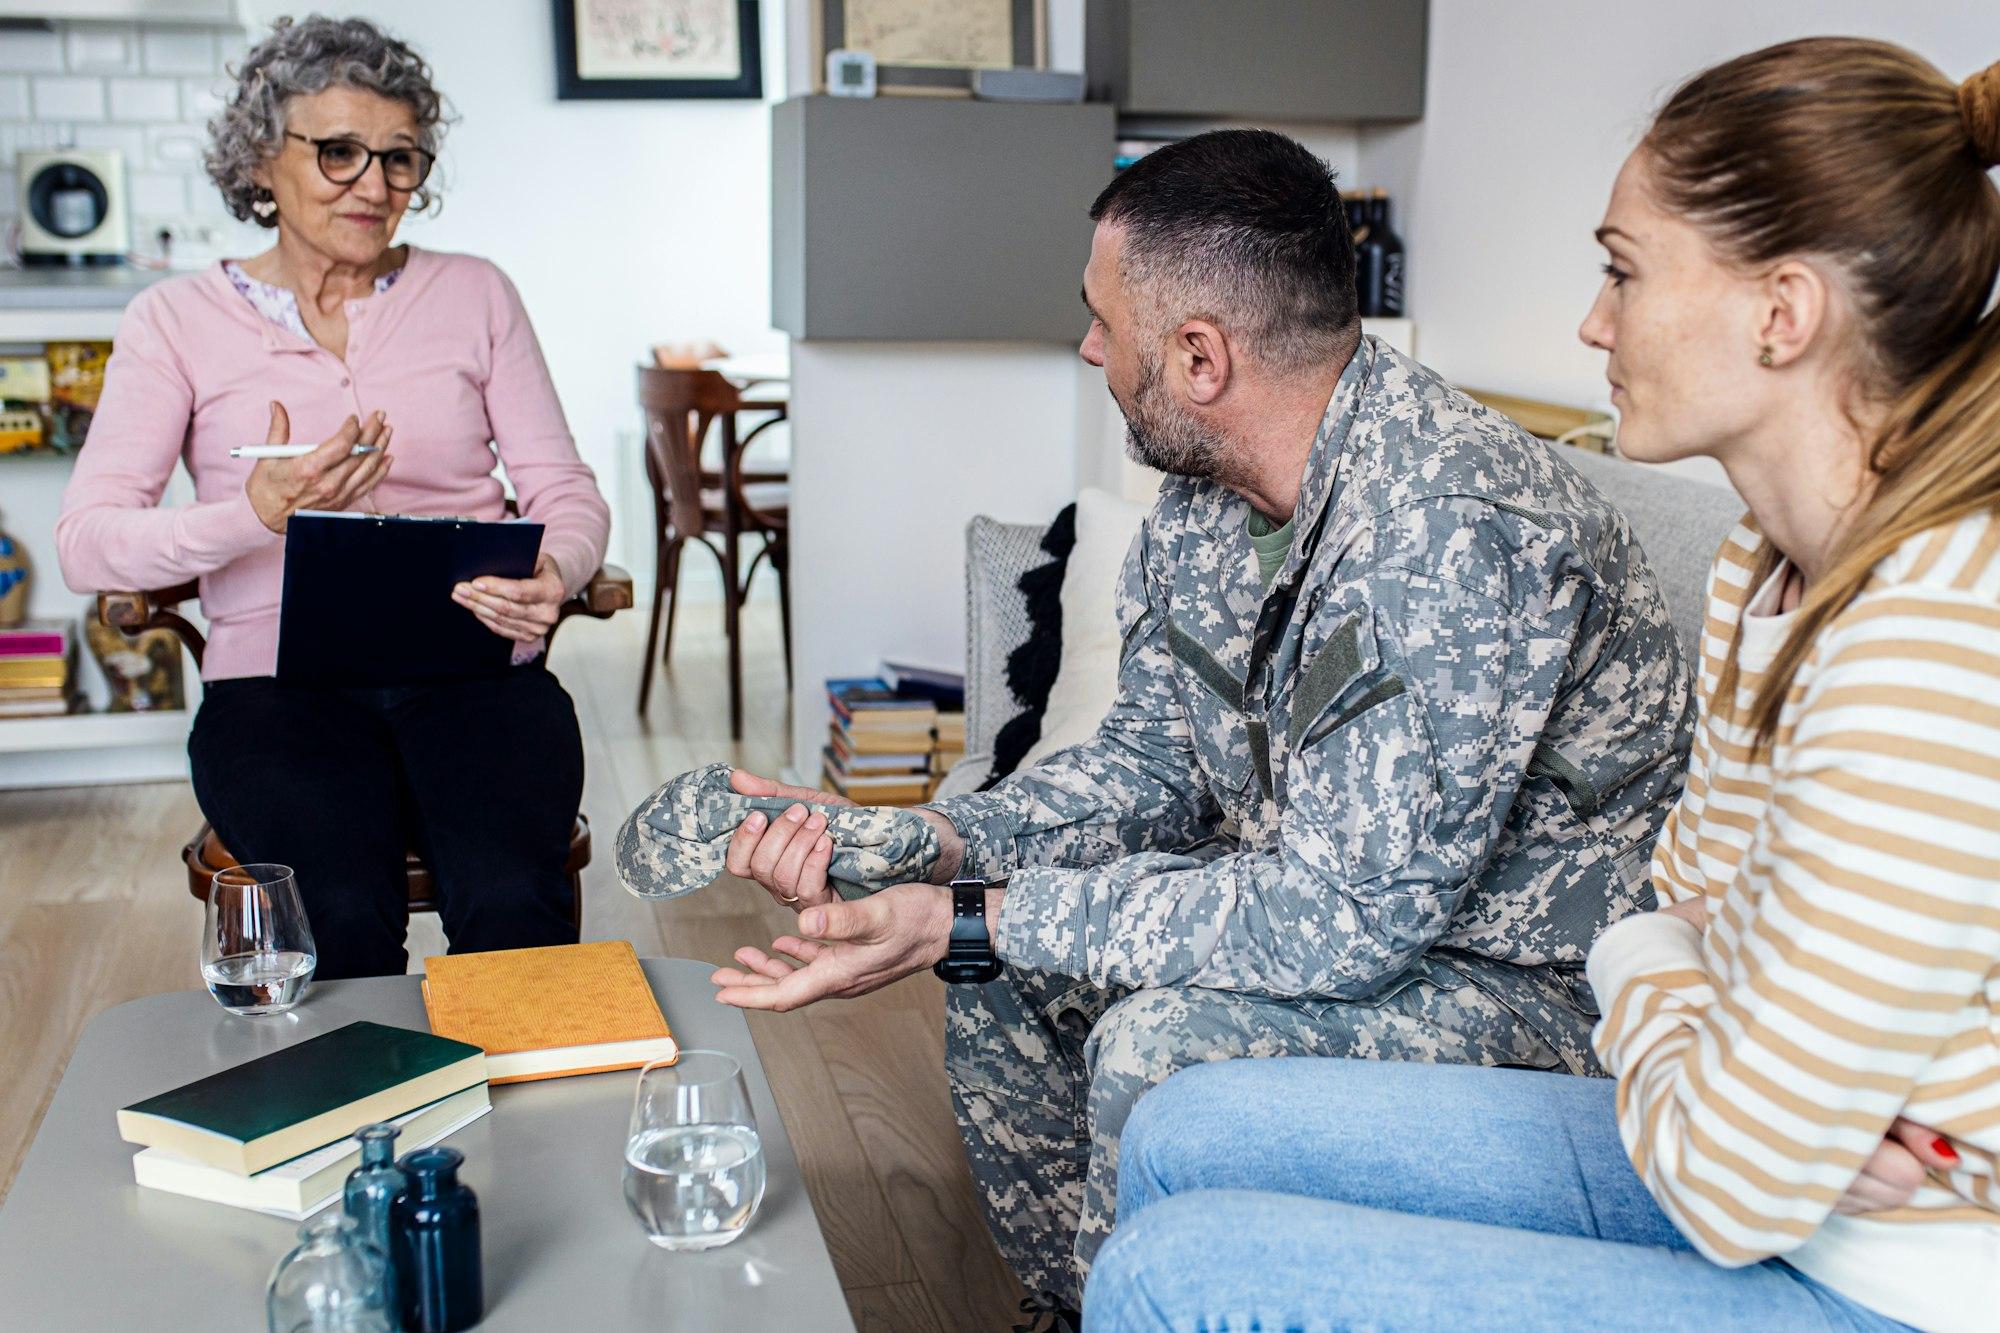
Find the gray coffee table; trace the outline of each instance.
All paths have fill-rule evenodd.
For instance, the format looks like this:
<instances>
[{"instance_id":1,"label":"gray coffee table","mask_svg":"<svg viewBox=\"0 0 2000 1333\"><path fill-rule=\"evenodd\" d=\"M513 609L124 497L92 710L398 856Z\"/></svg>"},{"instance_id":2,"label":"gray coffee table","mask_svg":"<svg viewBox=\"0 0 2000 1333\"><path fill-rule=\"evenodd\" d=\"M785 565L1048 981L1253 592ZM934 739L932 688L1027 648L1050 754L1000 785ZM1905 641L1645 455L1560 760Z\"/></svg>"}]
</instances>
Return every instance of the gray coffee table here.
<instances>
[{"instance_id":1,"label":"gray coffee table","mask_svg":"<svg viewBox=\"0 0 2000 1333\"><path fill-rule=\"evenodd\" d=\"M744 1065L768 1164L767 1197L749 1233L732 1245L704 1253L670 1254L648 1244L622 1200L622 1155L635 1073L628 1071L495 1087L491 1113L445 1140L468 1155L464 1178L480 1197L488 1330L854 1329L789 1141L741 1014L714 1001L707 965L688 960L648 959L644 967L682 1046L730 1052ZM138 1188L130 1175L134 1147L117 1138L114 1111L136 1100L358 1019L428 1030L415 977L324 983L291 1015L251 1020L228 1015L204 991L158 995L109 1009L87 1025L0 1217L0 1325L23 1329L262 1329L264 1286L274 1263L292 1244L296 1225L264 1215Z\"/></svg>"}]
</instances>

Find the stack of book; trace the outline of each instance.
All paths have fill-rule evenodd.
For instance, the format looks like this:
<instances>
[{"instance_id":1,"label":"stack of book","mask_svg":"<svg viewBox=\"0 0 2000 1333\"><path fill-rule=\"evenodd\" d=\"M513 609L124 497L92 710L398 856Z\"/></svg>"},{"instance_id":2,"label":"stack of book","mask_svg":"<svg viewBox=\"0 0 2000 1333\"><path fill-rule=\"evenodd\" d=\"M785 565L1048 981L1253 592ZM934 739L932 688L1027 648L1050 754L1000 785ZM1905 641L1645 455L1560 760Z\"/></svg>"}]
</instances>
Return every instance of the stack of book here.
<instances>
[{"instance_id":1,"label":"stack of book","mask_svg":"<svg viewBox=\"0 0 2000 1333\"><path fill-rule=\"evenodd\" d=\"M0 718L62 715L72 711L75 699L71 634L68 624L52 621L30 621L16 627L0 628Z\"/></svg>"},{"instance_id":2,"label":"stack of book","mask_svg":"<svg viewBox=\"0 0 2000 1333\"><path fill-rule=\"evenodd\" d=\"M938 708L931 760L933 795L937 783L965 754L965 684L963 674L886 660L882 668L882 679L901 697L928 699Z\"/></svg>"},{"instance_id":3,"label":"stack of book","mask_svg":"<svg viewBox=\"0 0 2000 1333\"><path fill-rule=\"evenodd\" d=\"M385 1120L400 1125L402 1149L430 1145L490 1110L486 1058L479 1047L425 1033L365 1022L356 1022L119 1110L119 1136L144 1148L132 1160L140 1186L299 1220L336 1200L361 1153L353 1131Z\"/></svg>"},{"instance_id":4,"label":"stack of book","mask_svg":"<svg viewBox=\"0 0 2000 1333\"><path fill-rule=\"evenodd\" d=\"M884 679L878 678L831 678L826 684L832 712L828 742L823 752L825 786L862 805L909 805L928 800L931 789L932 755L938 708L932 700L900 696Z\"/></svg>"},{"instance_id":5,"label":"stack of book","mask_svg":"<svg viewBox=\"0 0 2000 1333\"><path fill-rule=\"evenodd\" d=\"M937 721L935 746L933 754L933 774L939 780L965 757L966 736L964 712L951 713L940 713Z\"/></svg>"}]
</instances>

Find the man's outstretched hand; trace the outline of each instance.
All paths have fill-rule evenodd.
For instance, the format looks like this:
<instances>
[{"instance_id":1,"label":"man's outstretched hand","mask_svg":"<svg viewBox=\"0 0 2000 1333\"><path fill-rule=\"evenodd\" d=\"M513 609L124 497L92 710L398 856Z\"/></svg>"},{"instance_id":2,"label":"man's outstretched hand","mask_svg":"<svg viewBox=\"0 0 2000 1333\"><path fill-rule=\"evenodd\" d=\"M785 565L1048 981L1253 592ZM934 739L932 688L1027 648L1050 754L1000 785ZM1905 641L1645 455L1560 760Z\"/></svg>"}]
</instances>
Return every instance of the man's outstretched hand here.
<instances>
[{"instance_id":1,"label":"man's outstretched hand","mask_svg":"<svg viewBox=\"0 0 2000 1333\"><path fill-rule=\"evenodd\" d=\"M952 919L951 894L934 886L914 883L893 886L869 897L850 902L837 900L808 908L799 915L800 936L782 936L773 941L770 953L746 946L734 955L741 967L721 967L712 976L720 1001L744 1009L789 1011L828 997L848 998L863 995L938 963L947 953Z\"/></svg>"}]
</instances>

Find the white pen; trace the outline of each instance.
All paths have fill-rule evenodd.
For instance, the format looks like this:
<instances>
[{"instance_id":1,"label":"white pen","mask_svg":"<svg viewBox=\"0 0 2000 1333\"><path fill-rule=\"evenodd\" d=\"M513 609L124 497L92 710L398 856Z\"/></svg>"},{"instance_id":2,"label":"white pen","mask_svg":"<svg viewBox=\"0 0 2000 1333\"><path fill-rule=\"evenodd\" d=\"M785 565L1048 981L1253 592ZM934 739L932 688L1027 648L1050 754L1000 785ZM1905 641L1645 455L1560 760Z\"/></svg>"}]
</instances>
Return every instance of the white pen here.
<instances>
[{"instance_id":1,"label":"white pen","mask_svg":"<svg viewBox=\"0 0 2000 1333\"><path fill-rule=\"evenodd\" d=\"M313 452L320 446L304 444L289 445L265 445L234 447L230 451L230 457L255 460L268 459L297 459ZM378 446L356 444L350 451L350 456L360 456L378 452Z\"/></svg>"}]
</instances>

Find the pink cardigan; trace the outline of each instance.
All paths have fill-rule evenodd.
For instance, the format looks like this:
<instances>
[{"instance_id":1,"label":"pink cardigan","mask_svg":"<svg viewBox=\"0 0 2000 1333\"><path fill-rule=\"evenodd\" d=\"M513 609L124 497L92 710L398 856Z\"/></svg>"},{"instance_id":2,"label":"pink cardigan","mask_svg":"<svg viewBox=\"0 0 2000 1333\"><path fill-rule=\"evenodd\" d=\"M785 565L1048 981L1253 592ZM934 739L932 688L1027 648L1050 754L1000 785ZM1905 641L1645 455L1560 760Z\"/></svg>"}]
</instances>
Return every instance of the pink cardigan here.
<instances>
[{"instance_id":1,"label":"pink cardigan","mask_svg":"<svg viewBox=\"0 0 2000 1333\"><path fill-rule=\"evenodd\" d=\"M346 361L265 319L234 287L220 266L153 285L131 301L120 323L101 401L63 500L55 536L64 579L75 592L158 589L199 576L201 604L211 625L203 675L209 680L271 674L275 668L284 542L259 521L243 489L253 463L228 457L230 447L263 442L273 398L289 411L294 444L323 441L348 417L384 410L395 429L393 469L362 506L385 512L500 518L504 513L503 484L493 475L496 451L525 516L546 525L542 550L554 558L571 592L580 589L603 561L610 514L574 444L526 312L512 283L488 260L411 248L404 272L388 290L348 303L349 337ZM175 508L156 507L177 460L184 460L195 483L196 502Z\"/></svg>"}]
</instances>

